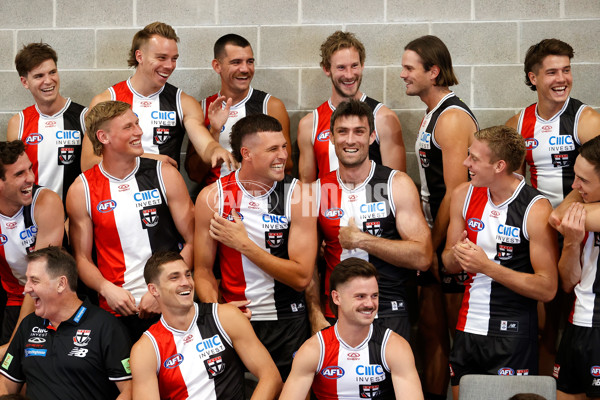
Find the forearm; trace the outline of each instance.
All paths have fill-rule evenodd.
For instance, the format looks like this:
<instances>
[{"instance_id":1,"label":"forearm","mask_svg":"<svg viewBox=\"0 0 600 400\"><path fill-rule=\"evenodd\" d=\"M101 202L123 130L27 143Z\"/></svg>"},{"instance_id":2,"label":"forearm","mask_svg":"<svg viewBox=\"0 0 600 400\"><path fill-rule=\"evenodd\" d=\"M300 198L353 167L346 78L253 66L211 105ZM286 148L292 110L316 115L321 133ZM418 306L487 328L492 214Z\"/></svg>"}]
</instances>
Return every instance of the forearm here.
<instances>
[{"instance_id":1,"label":"forearm","mask_svg":"<svg viewBox=\"0 0 600 400\"><path fill-rule=\"evenodd\" d=\"M452 247L446 247L442 254L442 260L445 270L449 273L454 274L462 272L462 268L459 263L454 254Z\"/></svg>"},{"instance_id":2,"label":"forearm","mask_svg":"<svg viewBox=\"0 0 600 400\"><path fill-rule=\"evenodd\" d=\"M387 239L375 236L362 232L357 247L372 255L376 256L384 261L397 266L420 271L425 271L430 267L432 260L432 253L431 244L416 241L404 240L395 240Z\"/></svg>"},{"instance_id":3,"label":"forearm","mask_svg":"<svg viewBox=\"0 0 600 400\"><path fill-rule=\"evenodd\" d=\"M568 293L572 292L573 289L581 279L582 268L580 258L580 244L574 243L569 243L565 242L562 251L560 259L558 263L558 268L563 290Z\"/></svg>"},{"instance_id":4,"label":"forearm","mask_svg":"<svg viewBox=\"0 0 600 400\"><path fill-rule=\"evenodd\" d=\"M251 399L256 400L270 399L274 399L278 396L281 391L282 387L282 383L280 377L278 380L279 375L274 376L270 373L269 376L263 376L259 377L258 383L252 395Z\"/></svg>"},{"instance_id":5,"label":"forearm","mask_svg":"<svg viewBox=\"0 0 600 400\"><path fill-rule=\"evenodd\" d=\"M77 264L79 276L84 284L98 293L102 295L106 284L113 284L106 279L104 277L96 266L86 258L77 257Z\"/></svg>"},{"instance_id":6,"label":"forearm","mask_svg":"<svg viewBox=\"0 0 600 400\"><path fill-rule=\"evenodd\" d=\"M202 302L211 303L217 303L219 298L218 285L217 281L212 272L212 270L209 270L205 267L201 267L195 266L194 271L194 277L195 291L198 297Z\"/></svg>"},{"instance_id":7,"label":"forearm","mask_svg":"<svg viewBox=\"0 0 600 400\"><path fill-rule=\"evenodd\" d=\"M489 260L482 272L497 282L520 295L540 301L547 302L553 299L556 293L557 288L556 281L549 276L536 273L529 273L519 272L508 268Z\"/></svg>"},{"instance_id":8,"label":"forearm","mask_svg":"<svg viewBox=\"0 0 600 400\"><path fill-rule=\"evenodd\" d=\"M321 307L320 284L319 275L316 267L313 273L313 277L305 292L306 301L308 314L313 334L325 327L330 325L328 321L326 320Z\"/></svg>"},{"instance_id":9,"label":"forearm","mask_svg":"<svg viewBox=\"0 0 600 400\"><path fill-rule=\"evenodd\" d=\"M449 212L450 200L450 194L447 192L442 201L438 210L434 223L432 230L432 241L434 252L445 241L449 224L450 218Z\"/></svg>"}]
</instances>

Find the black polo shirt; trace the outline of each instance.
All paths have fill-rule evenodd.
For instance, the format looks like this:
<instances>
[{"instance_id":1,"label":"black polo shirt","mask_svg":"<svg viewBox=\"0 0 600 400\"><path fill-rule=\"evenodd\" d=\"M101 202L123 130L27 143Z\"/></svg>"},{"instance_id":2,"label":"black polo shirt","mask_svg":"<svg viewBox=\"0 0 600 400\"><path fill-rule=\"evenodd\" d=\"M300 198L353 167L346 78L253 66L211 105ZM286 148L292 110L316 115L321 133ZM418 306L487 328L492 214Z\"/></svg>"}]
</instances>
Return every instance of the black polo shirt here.
<instances>
[{"instance_id":1,"label":"black polo shirt","mask_svg":"<svg viewBox=\"0 0 600 400\"><path fill-rule=\"evenodd\" d=\"M33 313L24 318L11 343L0 367L0 372L14 382L27 383L27 396L34 400L41 399L79 400L84 399L115 399L119 392L114 382L132 379L129 364L129 357L131 345L129 337L124 327L114 316L92 304L86 299L74 315L68 320L61 323L57 329L51 326L48 320L40 318Z\"/></svg>"}]
</instances>

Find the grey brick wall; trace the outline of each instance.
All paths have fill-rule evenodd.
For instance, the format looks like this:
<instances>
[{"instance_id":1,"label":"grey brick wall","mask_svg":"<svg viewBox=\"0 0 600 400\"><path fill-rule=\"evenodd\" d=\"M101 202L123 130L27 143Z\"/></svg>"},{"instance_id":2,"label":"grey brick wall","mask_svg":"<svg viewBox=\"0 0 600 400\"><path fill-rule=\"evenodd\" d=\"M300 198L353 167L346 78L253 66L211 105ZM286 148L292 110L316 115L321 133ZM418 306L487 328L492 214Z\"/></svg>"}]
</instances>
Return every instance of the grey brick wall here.
<instances>
[{"instance_id":1,"label":"grey brick wall","mask_svg":"<svg viewBox=\"0 0 600 400\"><path fill-rule=\"evenodd\" d=\"M535 101L536 97L523 83L522 63L525 51L532 44L546 37L557 37L570 43L577 53L573 61L575 82L572 95L595 107L600 106L600 54L597 43L600 32L600 0L423 0L419 2L404 0L262 0L172 0L167 2L155 0L30 0L25 3L15 0L1 0L0 6L0 138L5 139L7 121L13 113L31 104L29 92L21 87L13 62L16 52L24 43L41 40L50 43L58 52L63 94L86 106L94 95L132 74L125 64L132 34L149 22L160 20L173 25L181 38L178 68L170 80L198 100L218 90L219 81L210 66L213 42L223 33L236 32L248 38L253 46L257 62L254 86L270 92L283 100L290 114L293 138L300 118L330 95L330 84L318 66L318 47L326 36L338 29L354 31L365 44L367 53L363 91L381 100L398 113L403 126L411 177L417 178L415 157L412 151L417 130L424 108L419 99L405 96L399 73L403 46L413 38L426 34L436 34L448 45L461 83L453 89L471 106L483 127L502 123L521 108Z\"/></svg>"}]
</instances>

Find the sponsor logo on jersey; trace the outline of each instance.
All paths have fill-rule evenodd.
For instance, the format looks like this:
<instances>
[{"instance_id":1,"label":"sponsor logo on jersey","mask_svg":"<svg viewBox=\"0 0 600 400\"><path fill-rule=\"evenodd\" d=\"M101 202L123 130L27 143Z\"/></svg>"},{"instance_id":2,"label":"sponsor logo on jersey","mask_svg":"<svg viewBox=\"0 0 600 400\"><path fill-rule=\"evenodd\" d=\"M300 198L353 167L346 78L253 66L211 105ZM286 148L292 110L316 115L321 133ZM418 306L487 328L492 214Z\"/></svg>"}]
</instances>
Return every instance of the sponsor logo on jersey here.
<instances>
[{"instance_id":1,"label":"sponsor logo on jersey","mask_svg":"<svg viewBox=\"0 0 600 400\"><path fill-rule=\"evenodd\" d=\"M184 344L191 343L189 342L193 341L193 337L194 338L193 334L190 334L184 337Z\"/></svg>"},{"instance_id":2,"label":"sponsor logo on jersey","mask_svg":"<svg viewBox=\"0 0 600 400\"><path fill-rule=\"evenodd\" d=\"M75 336L73 338L73 342L75 346L81 346L79 347L87 346L91 340L90 336L91 332L91 330L78 329Z\"/></svg>"},{"instance_id":3,"label":"sponsor logo on jersey","mask_svg":"<svg viewBox=\"0 0 600 400\"><path fill-rule=\"evenodd\" d=\"M516 371L516 375L519 376L525 376L529 375L529 369L517 369Z\"/></svg>"},{"instance_id":4,"label":"sponsor logo on jersey","mask_svg":"<svg viewBox=\"0 0 600 400\"><path fill-rule=\"evenodd\" d=\"M356 368L356 374L360 376L380 376L384 374L384 371L381 365L377 364L371 364L367 365L358 365Z\"/></svg>"},{"instance_id":5,"label":"sponsor logo on jersey","mask_svg":"<svg viewBox=\"0 0 600 400\"><path fill-rule=\"evenodd\" d=\"M58 150L58 164L61 165L68 165L72 164L75 160L75 148L73 147L60 147Z\"/></svg>"},{"instance_id":6,"label":"sponsor logo on jersey","mask_svg":"<svg viewBox=\"0 0 600 400\"><path fill-rule=\"evenodd\" d=\"M30 336L30 337L35 336L43 337L47 336L48 331L47 330L47 329L34 326L31 331Z\"/></svg>"},{"instance_id":7,"label":"sponsor logo on jersey","mask_svg":"<svg viewBox=\"0 0 600 400\"><path fill-rule=\"evenodd\" d=\"M600 366L596 365L594 366L592 366L590 370L591 375L595 377L600 377Z\"/></svg>"},{"instance_id":8,"label":"sponsor logo on jersey","mask_svg":"<svg viewBox=\"0 0 600 400\"><path fill-rule=\"evenodd\" d=\"M56 141L56 145L81 145L81 132L77 130L63 130L65 131L58 130L55 135Z\"/></svg>"},{"instance_id":9,"label":"sponsor logo on jersey","mask_svg":"<svg viewBox=\"0 0 600 400\"><path fill-rule=\"evenodd\" d=\"M79 322L85 313L85 312L87 309L86 307L82 306L81 306L78 311L73 320L75 321L73 322L79 323Z\"/></svg>"},{"instance_id":10,"label":"sponsor logo on jersey","mask_svg":"<svg viewBox=\"0 0 600 400\"><path fill-rule=\"evenodd\" d=\"M204 360L210 358L210 356L215 355L221 352L225 351L225 346L224 346L220 337L218 334L217 334L212 337L203 340L199 342L196 346L196 350L198 351L200 358Z\"/></svg>"},{"instance_id":11,"label":"sponsor logo on jersey","mask_svg":"<svg viewBox=\"0 0 600 400\"><path fill-rule=\"evenodd\" d=\"M118 188L117 186L119 192L128 191L130 188L131 187L127 184L120 184L119 186L118 184Z\"/></svg>"},{"instance_id":12,"label":"sponsor logo on jersey","mask_svg":"<svg viewBox=\"0 0 600 400\"><path fill-rule=\"evenodd\" d=\"M50 120L51 121L46 121L44 125L46 126L44 127L51 128L56 126L56 121Z\"/></svg>"},{"instance_id":13,"label":"sponsor logo on jersey","mask_svg":"<svg viewBox=\"0 0 600 400\"><path fill-rule=\"evenodd\" d=\"M552 125L542 125L541 129L542 131L543 132L547 133L552 131Z\"/></svg>"},{"instance_id":14,"label":"sponsor logo on jersey","mask_svg":"<svg viewBox=\"0 0 600 400\"><path fill-rule=\"evenodd\" d=\"M526 138L525 141L526 150L532 150L538 147L539 143L537 139L533 138Z\"/></svg>"},{"instance_id":15,"label":"sponsor logo on jersey","mask_svg":"<svg viewBox=\"0 0 600 400\"><path fill-rule=\"evenodd\" d=\"M344 376L345 372L343 368L339 366L329 366L321 370L321 375L328 379L338 379Z\"/></svg>"},{"instance_id":16,"label":"sponsor logo on jersey","mask_svg":"<svg viewBox=\"0 0 600 400\"><path fill-rule=\"evenodd\" d=\"M7 353L5 358L2 364L2 368L9 370L8 369L13 359L13 356L9 353Z\"/></svg>"},{"instance_id":17,"label":"sponsor logo on jersey","mask_svg":"<svg viewBox=\"0 0 600 400\"><path fill-rule=\"evenodd\" d=\"M21 240L29 239L30 238L35 238L35 237L37 233L38 229L36 225L32 225L19 233L19 236Z\"/></svg>"},{"instance_id":18,"label":"sponsor logo on jersey","mask_svg":"<svg viewBox=\"0 0 600 400\"><path fill-rule=\"evenodd\" d=\"M151 121L151 126L176 126L176 111L152 111L150 115Z\"/></svg>"},{"instance_id":19,"label":"sponsor logo on jersey","mask_svg":"<svg viewBox=\"0 0 600 400\"><path fill-rule=\"evenodd\" d=\"M260 209L260 204L256 202L252 201L251 200L248 204L248 207L251 209Z\"/></svg>"},{"instance_id":20,"label":"sponsor logo on jersey","mask_svg":"<svg viewBox=\"0 0 600 400\"><path fill-rule=\"evenodd\" d=\"M559 378L560 369L560 365L558 364L554 364L553 371L553 377L557 379Z\"/></svg>"},{"instance_id":21,"label":"sponsor logo on jersey","mask_svg":"<svg viewBox=\"0 0 600 400\"><path fill-rule=\"evenodd\" d=\"M152 102L153 101L143 100L139 102L139 106L145 108L151 107L152 106Z\"/></svg>"},{"instance_id":22,"label":"sponsor logo on jersey","mask_svg":"<svg viewBox=\"0 0 600 400\"><path fill-rule=\"evenodd\" d=\"M236 110L231 110L229 114L229 117L232 118L236 118L238 115L238 111Z\"/></svg>"},{"instance_id":23,"label":"sponsor logo on jersey","mask_svg":"<svg viewBox=\"0 0 600 400\"><path fill-rule=\"evenodd\" d=\"M142 222L142 228L146 229L154 227L158 224L159 220L159 216L156 208L145 208L141 210L140 209L140 214Z\"/></svg>"},{"instance_id":24,"label":"sponsor logo on jersey","mask_svg":"<svg viewBox=\"0 0 600 400\"><path fill-rule=\"evenodd\" d=\"M28 340L29 343L39 344L47 342L46 341L46 339L39 337L30 337Z\"/></svg>"},{"instance_id":25,"label":"sponsor logo on jersey","mask_svg":"<svg viewBox=\"0 0 600 400\"><path fill-rule=\"evenodd\" d=\"M358 198L358 196L356 194L352 194L348 196L348 200L349 202L353 202L357 200Z\"/></svg>"},{"instance_id":26,"label":"sponsor logo on jersey","mask_svg":"<svg viewBox=\"0 0 600 400\"><path fill-rule=\"evenodd\" d=\"M505 376L511 376L515 374L514 370L510 368L506 367L502 368L501 367L498 371L498 375Z\"/></svg>"},{"instance_id":27,"label":"sponsor logo on jersey","mask_svg":"<svg viewBox=\"0 0 600 400\"><path fill-rule=\"evenodd\" d=\"M156 145L161 145L167 142L171 137L170 132L168 128L155 127L154 129L153 140L153 144Z\"/></svg>"},{"instance_id":28,"label":"sponsor logo on jersey","mask_svg":"<svg viewBox=\"0 0 600 400\"><path fill-rule=\"evenodd\" d=\"M85 348L77 347L75 347L66 355L71 356L72 356L80 358L85 358L89 350Z\"/></svg>"},{"instance_id":29,"label":"sponsor logo on jersey","mask_svg":"<svg viewBox=\"0 0 600 400\"><path fill-rule=\"evenodd\" d=\"M41 134L37 133L33 133L29 134L25 141L26 144L31 145L37 145L43 141L43 137Z\"/></svg>"},{"instance_id":30,"label":"sponsor logo on jersey","mask_svg":"<svg viewBox=\"0 0 600 400\"><path fill-rule=\"evenodd\" d=\"M7 243L8 239L6 235L2 234L0 234L0 246L2 246Z\"/></svg>"},{"instance_id":31,"label":"sponsor logo on jersey","mask_svg":"<svg viewBox=\"0 0 600 400\"><path fill-rule=\"evenodd\" d=\"M567 154L553 154L551 155L552 159L552 163L555 168L559 168L566 167L570 166L569 155Z\"/></svg>"},{"instance_id":32,"label":"sponsor logo on jersey","mask_svg":"<svg viewBox=\"0 0 600 400\"><path fill-rule=\"evenodd\" d=\"M370 222L365 222L364 225L364 231L374 236L378 236L380 237L382 233L381 225L381 221L374 221Z\"/></svg>"},{"instance_id":33,"label":"sponsor logo on jersey","mask_svg":"<svg viewBox=\"0 0 600 400\"><path fill-rule=\"evenodd\" d=\"M549 152L560 152L571 151L575 150L575 145L572 136L568 135L557 135L553 136L550 136L548 142L549 146L548 148Z\"/></svg>"},{"instance_id":34,"label":"sponsor logo on jersey","mask_svg":"<svg viewBox=\"0 0 600 400\"><path fill-rule=\"evenodd\" d=\"M421 150L419 150L419 157L422 168L427 168L430 166L430 162L425 151Z\"/></svg>"},{"instance_id":35,"label":"sponsor logo on jersey","mask_svg":"<svg viewBox=\"0 0 600 400\"><path fill-rule=\"evenodd\" d=\"M283 215L267 214L262 214L262 221L267 224L274 224L283 225L287 226L289 222L287 217Z\"/></svg>"},{"instance_id":36,"label":"sponsor logo on jersey","mask_svg":"<svg viewBox=\"0 0 600 400\"><path fill-rule=\"evenodd\" d=\"M233 208L228 215L227 214L226 219L229 221L233 221L235 220L233 214L232 215ZM239 216L242 221L244 220L244 217L242 213L236 210L236 212Z\"/></svg>"},{"instance_id":37,"label":"sponsor logo on jersey","mask_svg":"<svg viewBox=\"0 0 600 400\"><path fill-rule=\"evenodd\" d=\"M499 211L495 210L491 210L490 215L490 217L494 218L498 218L501 214Z\"/></svg>"},{"instance_id":38,"label":"sponsor logo on jersey","mask_svg":"<svg viewBox=\"0 0 600 400\"><path fill-rule=\"evenodd\" d=\"M483 222L480 219L476 218L470 218L467 222L467 226L469 230L476 232L482 231L483 230L485 226Z\"/></svg>"},{"instance_id":39,"label":"sponsor logo on jersey","mask_svg":"<svg viewBox=\"0 0 600 400\"><path fill-rule=\"evenodd\" d=\"M359 394L360 398L374 398L378 396L380 392L379 387L379 385L359 385Z\"/></svg>"},{"instance_id":40,"label":"sponsor logo on jersey","mask_svg":"<svg viewBox=\"0 0 600 400\"><path fill-rule=\"evenodd\" d=\"M520 235L520 228L508 225L500 224L497 229L496 240L502 242L508 243L517 244L521 242Z\"/></svg>"},{"instance_id":41,"label":"sponsor logo on jersey","mask_svg":"<svg viewBox=\"0 0 600 400\"><path fill-rule=\"evenodd\" d=\"M121 361L121 365L122 363L124 369L126 373L131 374L130 363L130 359L129 357L125 359L122 359Z\"/></svg>"},{"instance_id":42,"label":"sponsor logo on jersey","mask_svg":"<svg viewBox=\"0 0 600 400\"><path fill-rule=\"evenodd\" d=\"M371 219L384 218L387 216L387 212L386 205L384 201L379 201L381 202L377 202L365 203L360 205L359 210L361 214L361 218Z\"/></svg>"},{"instance_id":43,"label":"sponsor logo on jersey","mask_svg":"<svg viewBox=\"0 0 600 400\"><path fill-rule=\"evenodd\" d=\"M425 131L419 133L419 141L418 146L419 144L420 149L430 149L431 147L431 133L429 133Z\"/></svg>"},{"instance_id":44,"label":"sponsor logo on jersey","mask_svg":"<svg viewBox=\"0 0 600 400\"><path fill-rule=\"evenodd\" d=\"M354 352L349 352L351 353L347 353L347 360L359 360L360 358L360 353Z\"/></svg>"},{"instance_id":45,"label":"sponsor logo on jersey","mask_svg":"<svg viewBox=\"0 0 600 400\"><path fill-rule=\"evenodd\" d=\"M165 368L170 369L176 368L178 366L184 361L184 357L181 353L177 353L177 354L171 356L166 360L165 360L163 364Z\"/></svg>"},{"instance_id":46,"label":"sponsor logo on jersey","mask_svg":"<svg viewBox=\"0 0 600 400\"><path fill-rule=\"evenodd\" d=\"M221 356L218 356L204 361L207 370L210 374L209 378L212 379L220 374L224 372L226 365L223 361Z\"/></svg>"},{"instance_id":47,"label":"sponsor logo on jersey","mask_svg":"<svg viewBox=\"0 0 600 400\"><path fill-rule=\"evenodd\" d=\"M329 141L330 134L330 130L328 129L321 132L317 135L317 140L322 142Z\"/></svg>"},{"instance_id":48,"label":"sponsor logo on jersey","mask_svg":"<svg viewBox=\"0 0 600 400\"><path fill-rule=\"evenodd\" d=\"M327 209L324 213L324 217L331 220L337 220L341 219L344 214L344 211L340 208L329 208L331 209Z\"/></svg>"},{"instance_id":49,"label":"sponsor logo on jersey","mask_svg":"<svg viewBox=\"0 0 600 400\"><path fill-rule=\"evenodd\" d=\"M5 226L6 229L12 229L16 228L18 224L17 223L16 221L10 221L6 223Z\"/></svg>"},{"instance_id":50,"label":"sponsor logo on jersey","mask_svg":"<svg viewBox=\"0 0 600 400\"><path fill-rule=\"evenodd\" d=\"M47 353L47 349L26 348L25 348L24 351L24 353L25 357L36 356L45 357Z\"/></svg>"},{"instance_id":51,"label":"sponsor logo on jersey","mask_svg":"<svg viewBox=\"0 0 600 400\"><path fill-rule=\"evenodd\" d=\"M509 260L512 258L513 254L513 246L510 246L502 244L497 244L497 258L502 261Z\"/></svg>"},{"instance_id":52,"label":"sponsor logo on jersey","mask_svg":"<svg viewBox=\"0 0 600 400\"><path fill-rule=\"evenodd\" d=\"M141 208L149 206L153 206L162 204L162 200L161 198L159 189L156 188L152 189L134 193L133 198L135 202L135 208Z\"/></svg>"},{"instance_id":53,"label":"sponsor logo on jersey","mask_svg":"<svg viewBox=\"0 0 600 400\"><path fill-rule=\"evenodd\" d=\"M97 210L101 213L106 213L110 212L116 208L117 204L115 200L109 199L108 200L104 200L98 203L97 208Z\"/></svg>"},{"instance_id":54,"label":"sponsor logo on jersey","mask_svg":"<svg viewBox=\"0 0 600 400\"><path fill-rule=\"evenodd\" d=\"M284 232L280 231L276 231L274 232L265 232L265 237L268 249L269 248L278 248L284 241Z\"/></svg>"}]
</instances>

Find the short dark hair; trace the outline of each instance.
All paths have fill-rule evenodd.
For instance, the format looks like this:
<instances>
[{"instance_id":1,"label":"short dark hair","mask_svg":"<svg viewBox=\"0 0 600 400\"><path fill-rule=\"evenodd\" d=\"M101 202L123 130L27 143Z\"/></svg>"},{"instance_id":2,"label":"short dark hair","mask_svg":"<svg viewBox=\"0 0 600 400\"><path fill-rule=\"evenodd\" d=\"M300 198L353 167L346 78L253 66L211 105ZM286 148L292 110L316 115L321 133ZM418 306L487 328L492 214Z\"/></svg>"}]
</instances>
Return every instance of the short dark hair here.
<instances>
[{"instance_id":1,"label":"short dark hair","mask_svg":"<svg viewBox=\"0 0 600 400\"><path fill-rule=\"evenodd\" d=\"M233 33L230 33L220 37L215 43L214 46L214 58L218 59L222 58L225 54L225 48L228 43L235 46L244 48L251 46L248 40L241 36Z\"/></svg>"},{"instance_id":2,"label":"short dark hair","mask_svg":"<svg viewBox=\"0 0 600 400\"><path fill-rule=\"evenodd\" d=\"M355 257L351 257L342 261L335 266L330 276L330 291L337 290L338 287L343 284L354 278L359 277L367 278L374 277L378 280L378 271L372 264L365 260ZM338 317L338 311L337 306L333 301L330 292L329 302L330 307L335 316Z\"/></svg>"},{"instance_id":3,"label":"short dark hair","mask_svg":"<svg viewBox=\"0 0 600 400\"><path fill-rule=\"evenodd\" d=\"M135 52L148 42L153 35L157 35L161 37L179 42L179 38L172 26L162 22L154 22L147 25L141 30L134 35L129 53L128 64L129 67L137 67L139 63L137 62Z\"/></svg>"},{"instance_id":4,"label":"short dark hair","mask_svg":"<svg viewBox=\"0 0 600 400\"><path fill-rule=\"evenodd\" d=\"M579 150L580 156L586 159L590 163L594 166L594 170L600 177L600 136L597 136L582 145Z\"/></svg>"},{"instance_id":5,"label":"short dark hair","mask_svg":"<svg viewBox=\"0 0 600 400\"><path fill-rule=\"evenodd\" d=\"M282 132L282 127L279 121L273 117L265 114L254 114L245 117L236 122L233 126L231 131L230 142L233 156L238 162L242 161L241 149L244 138L260 132Z\"/></svg>"},{"instance_id":6,"label":"short dark hair","mask_svg":"<svg viewBox=\"0 0 600 400\"><path fill-rule=\"evenodd\" d=\"M29 262L39 260L47 260L46 269L49 276L53 279L61 276L65 276L68 282L69 287L71 291L76 292L78 277L76 262L74 258L62 248L55 246L51 246L34 251L26 256Z\"/></svg>"},{"instance_id":7,"label":"short dark hair","mask_svg":"<svg viewBox=\"0 0 600 400\"><path fill-rule=\"evenodd\" d=\"M429 71L435 64L440 68L440 72L436 78L435 86L446 87L452 86L458 84L458 80L455 75L453 69L451 56L448 49L441 39L432 35L426 35L413 40L406 45L404 49L413 51L418 54L421 59L425 71Z\"/></svg>"},{"instance_id":8,"label":"short dark hair","mask_svg":"<svg viewBox=\"0 0 600 400\"><path fill-rule=\"evenodd\" d=\"M509 400L547 400L546 398L540 395L533 393L520 393L512 396Z\"/></svg>"},{"instance_id":9,"label":"short dark hair","mask_svg":"<svg viewBox=\"0 0 600 400\"><path fill-rule=\"evenodd\" d=\"M503 125L491 127L475 132L474 137L480 141L486 142L490 150L492 163L500 160L504 160L508 167L507 173L511 173L518 170L522 166L526 153L525 143L522 137L514 128Z\"/></svg>"},{"instance_id":10,"label":"short dark hair","mask_svg":"<svg viewBox=\"0 0 600 400\"><path fill-rule=\"evenodd\" d=\"M526 52L524 64L525 80L526 85L533 91L537 90L536 86L532 84L527 73L532 72L536 74L544 59L549 55L567 56L571 60L574 56L574 52L572 47L568 44L558 39L553 38L551 39L545 39L536 44L531 46Z\"/></svg>"},{"instance_id":11,"label":"short dark hair","mask_svg":"<svg viewBox=\"0 0 600 400\"><path fill-rule=\"evenodd\" d=\"M162 272L162 265L175 261L179 260L183 261L182 257L179 253L172 251L157 251L148 259L145 265L144 270L144 277L146 284L153 283L157 283L159 277Z\"/></svg>"},{"instance_id":12,"label":"short dark hair","mask_svg":"<svg viewBox=\"0 0 600 400\"><path fill-rule=\"evenodd\" d=\"M25 149L24 143L20 140L15 140L13 141L4 141L0 142L0 179L6 180L6 171L5 166L14 164L20 156L24 153Z\"/></svg>"},{"instance_id":13,"label":"short dark hair","mask_svg":"<svg viewBox=\"0 0 600 400\"><path fill-rule=\"evenodd\" d=\"M329 36L321 45L320 50L321 60L320 64L325 70L329 71L331 67L331 58L334 53L340 50L348 48L352 48L356 49L359 55L360 65L363 66L366 58L366 52L363 44L352 32L345 32L338 30Z\"/></svg>"},{"instance_id":14,"label":"short dark hair","mask_svg":"<svg viewBox=\"0 0 600 400\"><path fill-rule=\"evenodd\" d=\"M58 59L55 50L47 43L40 42L38 43L31 43L23 46L23 47L17 54L15 58L15 65L20 77L27 77L28 73L48 59L52 59L56 64Z\"/></svg>"},{"instance_id":15,"label":"short dark hair","mask_svg":"<svg viewBox=\"0 0 600 400\"><path fill-rule=\"evenodd\" d=\"M336 109L332 114L330 121L330 134L334 135L334 130L335 122L338 118L350 116L356 116L360 118L365 117L368 119L369 127L370 131L368 132L371 133L375 130L373 112L369 106L364 102L354 99L349 99L349 100L341 102Z\"/></svg>"}]
</instances>

